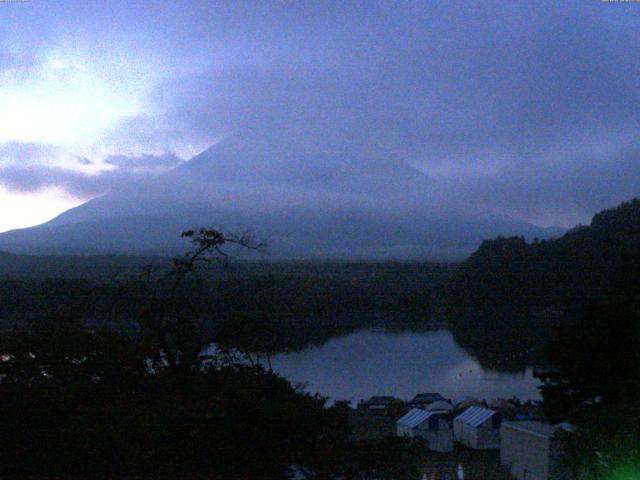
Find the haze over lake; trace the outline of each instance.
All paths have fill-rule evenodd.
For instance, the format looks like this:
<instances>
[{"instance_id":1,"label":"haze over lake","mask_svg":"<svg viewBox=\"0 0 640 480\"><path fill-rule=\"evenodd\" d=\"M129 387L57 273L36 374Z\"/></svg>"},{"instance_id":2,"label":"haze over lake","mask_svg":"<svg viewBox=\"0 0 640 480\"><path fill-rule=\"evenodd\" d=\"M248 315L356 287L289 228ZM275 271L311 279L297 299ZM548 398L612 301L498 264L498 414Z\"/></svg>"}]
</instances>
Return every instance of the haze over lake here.
<instances>
[{"instance_id":1,"label":"haze over lake","mask_svg":"<svg viewBox=\"0 0 640 480\"><path fill-rule=\"evenodd\" d=\"M411 399L416 393L434 391L453 399L466 396L488 399L517 397L522 400L538 400L540 396L537 388L540 383L533 377L531 367L522 373L506 373L482 369L479 363L456 343L451 333L445 329L436 331L395 333L375 331L362 331L330 340L326 344L303 351L277 355L272 361L274 370L295 382L305 382L309 392L318 392L337 400L346 399L356 403L373 395L391 395L404 399Z\"/></svg>"}]
</instances>

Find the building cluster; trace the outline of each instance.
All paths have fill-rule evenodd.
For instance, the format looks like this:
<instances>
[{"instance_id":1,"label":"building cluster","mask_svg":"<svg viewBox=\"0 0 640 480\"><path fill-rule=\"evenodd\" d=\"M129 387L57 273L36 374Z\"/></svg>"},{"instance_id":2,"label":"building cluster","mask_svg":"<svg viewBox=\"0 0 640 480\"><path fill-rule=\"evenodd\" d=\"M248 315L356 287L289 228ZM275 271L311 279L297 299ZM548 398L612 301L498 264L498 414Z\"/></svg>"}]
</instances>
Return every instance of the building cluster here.
<instances>
[{"instance_id":1,"label":"building cluster","mask_svg":"<svg viewBox=\"0 0 640 480\"><path fill-rule=\"evenodd\" d=\"M501 464L517 480L560 480L565 478L561 466L561 457L563 449L562 431L570 430L570 425L564 424L555 426L538 419L531 412L519 407L519 401L498 400L489 404L468 397L453 402L436 393L419 393L409 403L389 396L374 397L358 404L358 409L379 415L385 415L396 418L396 435L422 440L429 450L439 452L452 452L457 448L477 450L499 450Z\"/></svg>"}]
</instances>

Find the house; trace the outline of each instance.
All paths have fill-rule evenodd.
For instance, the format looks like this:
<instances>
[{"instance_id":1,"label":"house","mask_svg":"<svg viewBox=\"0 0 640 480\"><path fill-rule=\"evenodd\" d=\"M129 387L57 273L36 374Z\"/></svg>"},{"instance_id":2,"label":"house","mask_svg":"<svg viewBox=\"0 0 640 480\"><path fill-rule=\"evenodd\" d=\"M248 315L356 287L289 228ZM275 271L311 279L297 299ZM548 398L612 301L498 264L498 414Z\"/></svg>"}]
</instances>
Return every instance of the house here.
<instances>
[{"instance_id":1,"label":"house","mask_svg":"<svg viewBox=\"0 0 640 480\"><path fill-rule=\"evenodd\" d=\"M447 401L441 394L437 393L420 393L415 395L413 399L408 404L409 408L426 408L430 404L437 401Z\"/></svg>"},{"instance_id":2,"label":"house","mask_svg":"<svg viewBox=\"0 0 640 480\"><path fill-rule=\"evenodd\" d=\"M403 401L391 396L373 396L368 400L359 402L357 406L358 410L376 414L396 416L397 412L401 414L407 411Z\"/></svg>"},{"instance_id":3,"label":"house","mask_svg":"<svg viewBox=\"0 0 640 480\"><path fill-rule=\"evenodd\" d=\"M472 397L463 397L457 399L452 402L454 406L454 413L459 414L463 412L470 407L475 406L483 407L488 409L487 402L478 400Z\"/></svg>"},{"instance_id":4,"label":"house","mask_svg":"<svg viewBox=\"0 0 640 480\"><path fill-rule=\"evenodd\" d=\"M501 426L501 450L500 455L502 465L508 468L512 476L519 480L561 480L567 478L561 466L561 459L564 443L556 434L567 427L562 425L554 426L547 423L535 421L515 421L513 422L503 422Z\"/></svg>"},{"instance_id":5,"label":"house","mask_svg":"<svg viewBox=\"0 0 640 480\"><path fill-rule=\"evenodd\" d=\"M500 433L501 415L495 411L477 406L473 406L468 408L461 414L454 418L454 437L456 441L470 448L478 450L500 449Z\"/></svg>"},{"instance_id":6,"label":"house","mask_svg":"<svg viewBox=\"0 0 640 480\"><path fill-rule=\"evenodd\" d=\"M397 435L412 438L422 438L426 441L430 450L441 452L451 452L453 449L453 432L451 423L447 415L437 412L418 409L412 409L397 421Z\"/></svg>"},{"instance_id":7,"label":"house","mask_svg":"<svg viewBox=\"0 0 640 480\"><path fill-rule=\"evenodd\" d=\"M427 405L424 409L430 411L446 413L453 413L453 405L447 401L443 400L438 400Z\"/></svg>"}]
</instances>

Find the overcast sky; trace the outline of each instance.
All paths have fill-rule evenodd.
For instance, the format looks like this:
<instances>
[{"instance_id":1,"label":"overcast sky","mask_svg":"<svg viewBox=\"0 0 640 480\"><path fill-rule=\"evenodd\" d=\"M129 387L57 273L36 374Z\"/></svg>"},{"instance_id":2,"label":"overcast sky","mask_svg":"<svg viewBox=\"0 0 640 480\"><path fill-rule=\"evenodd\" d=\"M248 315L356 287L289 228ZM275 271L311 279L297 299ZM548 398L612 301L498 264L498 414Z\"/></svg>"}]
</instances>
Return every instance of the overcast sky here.
<instances>
[{"instance_id":1,"label":"overcast sky","mask_svg":"<svg viewBox=\"0 0 640 480\"><path fill-rule=\"evenodd\" d=\"M468 205L544 225L569 225L587 221L594 212L640 194L640 3L588 1L408 1L404 2L292 1L220 2L202 1L32 0L0 2L0 230L36 224L90 198L164 171L228 136L235 135L253 142L281 143L306 154L329 152L347 162L364 156L412 164L444 186L443 209Z\"/></svg>"}]
</instances>

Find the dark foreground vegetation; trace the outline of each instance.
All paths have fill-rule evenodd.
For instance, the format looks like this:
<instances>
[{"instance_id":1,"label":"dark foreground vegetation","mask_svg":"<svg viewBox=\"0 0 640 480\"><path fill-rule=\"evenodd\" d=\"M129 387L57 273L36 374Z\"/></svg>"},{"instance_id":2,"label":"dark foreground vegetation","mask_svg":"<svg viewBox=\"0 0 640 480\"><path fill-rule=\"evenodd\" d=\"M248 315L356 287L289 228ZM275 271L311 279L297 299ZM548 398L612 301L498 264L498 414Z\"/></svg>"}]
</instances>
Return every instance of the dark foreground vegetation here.
<instances>
[{"instance_id":1,"label":"dark foreground vegetation","mask_svg":"<svg viewBox=\"0 0 640 480\"><path fill-rule=\"evenodd\" d=\"M460 334L461 343L485 344L485 353L506 344L508 349L521 348L525 356L531 351L544 362L537 374L542 381L543 406L551 422L570 422L576 430L566 434L567 454L564 460L573 479L636 479L640 472L640 200L634 200L596 215L590 226L577 228L557 239L527 243L521 238L501 238L486 242L457 271L449 288L452 310L465 313L453 318L453 328L460 332L475 326L475 336ZM469 312L475 309L481 313L477 315ZM503 312L497 315L486 312Z\"/></svg>"},{"instance_id":2,"label":"dark foreground vegetation","mask_svg":"<svg viewBox=\"0 0 640 480\"><path fill-rule=\"evenodd\" d=\"M567 434L568 452L565 461L574 478L618 480L636 478L640 475L640 328L640 262L637 256L627 262L613 276L609 287L603 297L566 313L562 326L556 328L546 349L549 366L538 374L543 382L542 390L545 410L551 421L569 421L576 427L572 434Z\"/></svg>"},{"instance_id":3,"label":"dark foreground vegetation","mask_svg":"<svg viewBox=\"0 0 640 480\"><path fill-rule=\"evenodd\" d=\"M486 366L514 370L535 362L543 383L544 405L550 420L571 422L578 428L568 436L570 470L579 478L625 478L640 471L640 201L635 200L595 216L590 226L577 228L557 239L528 243L518 237L487 241L462 265L394 263L237 263L212 266L204 260L230 242L251 249L257 247L248 238L226 238L215 231L187 232L195 250L180 259L109 257L73 259L70 270L64 258L48 257L44 263L5 254L0 260L9 273L0 283L1 359L0 406L4 420L0 466L5 476L149 476L204 475L208 478L284 478L295 470L317 478L413 478L416 474L411 445L397 439L357 443L351 440L343 406L325 408L325 399L300 391L269 370L269 358L273 353L320 343L333 336L366 327L425 328L446 317L457 340ZM212 340L220 347L214 358L202 354Z\"/></svg>"},{"instance_id":4,"label":"dark foreground vegetation","mask_svg":"<svg viewBox=\"0 0 640 480\"><path fill-rule=\"evenodd\" d=\"M195 352L196 345L184 341L192 336L184 333L188 323L175 324L172 332L149 329L140 340L108 331L89 331L67 316L48 319L27 333L4 334L0 341L6 356L1 364L0 407L3 413L3 426L0 430L0 474L5 478L217 478L269 479L287 478L293 470L305 471L309 478L361 478L361 472L378 470L383 478L413 478L416 470L406 459L413 458L411 445L399 439L389 439L382 442L354 442L350 440L346 417L338 408L324 408L326 399L299 391L286 380L261 367L234 362L229 358L213 359L184 354L188 348ZM170 338L175 341L170 351L178 361L172 363L159 347ZM381 450L385 451L384 462L378 455Z\"/></svg>"},{"instance_id":5,"label":"dark foreground vegetation","mask_svg":"<svg viewBox=\"0 0 640 480\"><path fill-rule=\"evenodd\" d=\"M591 299L600 298L607 293L616 274L640 254L640 200L636 199L595 215L590 225L577 227L558 238L527 243L522 237L499 238L485 241L475 253L460 266L451 289L452 301L458 306L500 306L506 303L514 306L536 308L582 304Z\"/></svg>"},{"instance_id":6,"label":"dark foreground vegetation","mask_svg":"<svg viewBox=\"0 0 640 480\"><path fill-rule=\"evenodd\" d=\"M454 267L449 265L389 262L365 263L317 263L309 262L271 263L251 261L230 261L213 265L188 281L181 291L197 308L202 321L209 325L240 314L270 325L272 348L281 351L322 343L330 338L364 328L376 327L392 329L427 328L438 317L433 314L435 292L443 283ZM171 267L170 259L134 257L34 257L0 254L0 325L4 328L22 328L43 317L55 314L62 308L72 310L87 325L93 328L117 324L128 329L134 322L138 297L161 279Z\"/></svg>"},{"instance_id":7,"label":"dark foreground vegetation","mask_svg":"<svg viewBox=\"0 0 640 480\"><path fill-rule=\"evenodd\" d=\"M640 240L640 201L634 200L595 216L590 226L578 227L555 239L527 243L522 237L500 238L485 241L469 259L461 264L382 262L271 262L261 260L243 260L217 264L191 279L181 292L197 305L205 333L212 335L214 324L241 316L268 328L270 334L263 337L265 350L284 351L320 344L333 337L364 328L425 329L447 321L457 341L487 368L519 371L528 365L544 363L544 345L555 327L569 322L567 313L606 296L613 275L638 256ZM0 326L5 329L22 328L64 309L71 311L91 328L134 328L138 297L172 268L170 259L159 257L98 256L76 257L32 257L0 253Z\"/></svg>"},{"instance_id":8,"label":"dark foreground vegetation","mask_svg":"<svg viewBox=\"0 0 640 480\"><path fill-rule=\"evenodd\" d=\"M108 328L87 329L72 309L32 322L29 328L4 331L0 337L1 362L0 405L4 424L0 432L0 475L4 478L209 478L278 479L302 472L309 478L412 478L418 475L409 443L393 437L379 442L351 442L345 413L338 408L325 408L325 399L299 391L286 380L252 361L252 355L263 353L263 343L252 341L264 334L258 322L250 332L243 322L228 321L213 335L220 348L214 355L204 355L208 340L197 302L184 292L198 287L194 275L225 243L237 241L252 249L250 241L229 239L213 230L187 233L195 248L187 257L176 259L170 269L148 284L135 283L136 314L128 330Z\"/></svg>"},{"instance_id":9,"label":"dark foreground vegetation","mask_svg":"<svg viewBox=\"0 0 640 480\"><path fill-rule=\"evenodd\" d=\"M522 237L500 238L483 242L479 249L456 270L442 298L449 316L451 327L458 342L478 357L485 366L517 369L532 363L539 364L545 361L544 346L556 327L571 324L576 310L605 298L624 275L631 284L638 284L638 278L624 273L640 259L640 200L636 199L595 215L590 225L577 227L558 238L527 243Z\"/></svg>"}]
</instances>

